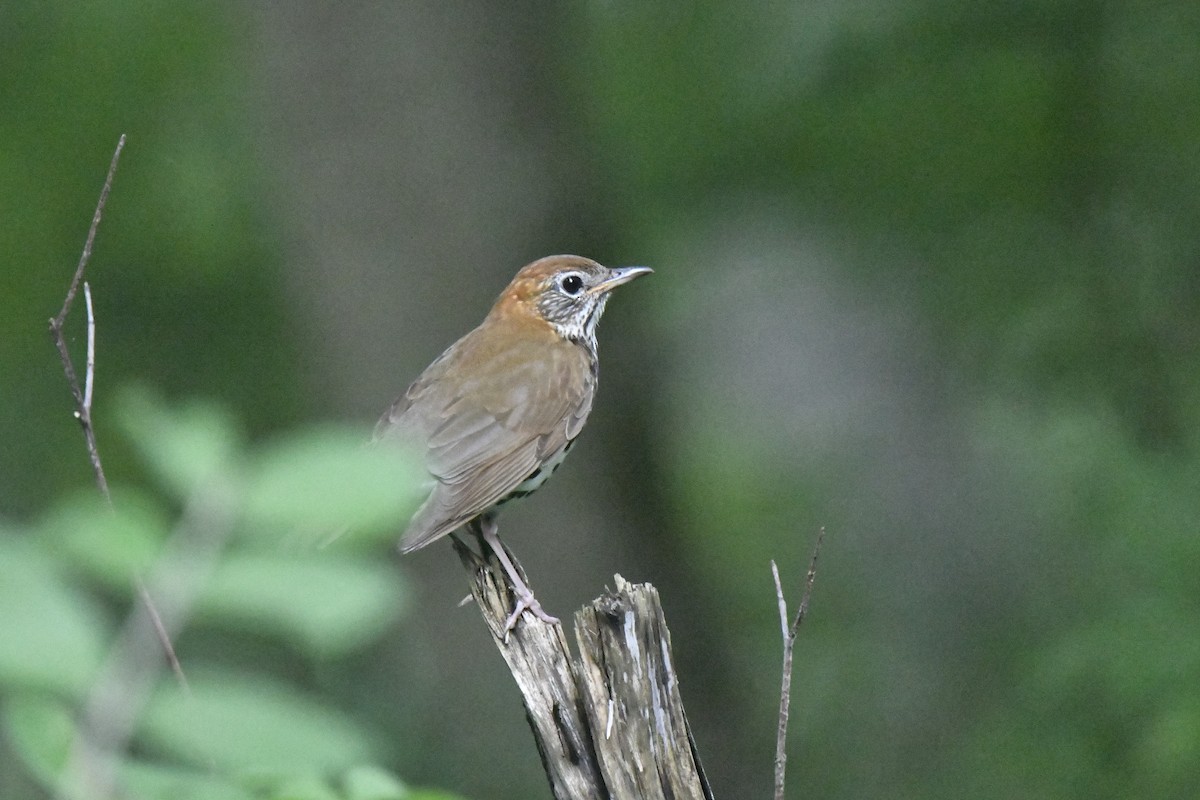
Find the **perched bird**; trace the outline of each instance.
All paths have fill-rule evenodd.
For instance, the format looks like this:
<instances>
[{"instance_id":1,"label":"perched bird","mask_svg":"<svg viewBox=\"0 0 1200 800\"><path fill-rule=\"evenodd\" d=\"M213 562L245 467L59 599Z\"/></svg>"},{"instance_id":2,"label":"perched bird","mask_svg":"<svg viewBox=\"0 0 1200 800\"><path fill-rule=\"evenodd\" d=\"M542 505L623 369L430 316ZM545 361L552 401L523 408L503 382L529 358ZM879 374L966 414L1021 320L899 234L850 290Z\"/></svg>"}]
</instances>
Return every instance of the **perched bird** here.
<instances>
[{"instance_id":1,"label":"perched bird","mask_svg":"<svg viewBox=\"0 0 1200 800\"><path fill-rule=\"evenodd\" d=\"M581 256L557 255L536 260L521 269L499 297L483 322L448 348L410 386L381 418L374 439L397 442L423 454L431 491L410 522L399 546L404 553L416 550L471 523L498 558L513 584L517 601L504 629L509 632L526 609L548 623L559 621L546 613L518 574L497 537L495 517L499 505L534 492L561 463L590 414L598 378L596 327L612 289L652 271L646 267L608 268Z\"/></svg>"}]
</instances>

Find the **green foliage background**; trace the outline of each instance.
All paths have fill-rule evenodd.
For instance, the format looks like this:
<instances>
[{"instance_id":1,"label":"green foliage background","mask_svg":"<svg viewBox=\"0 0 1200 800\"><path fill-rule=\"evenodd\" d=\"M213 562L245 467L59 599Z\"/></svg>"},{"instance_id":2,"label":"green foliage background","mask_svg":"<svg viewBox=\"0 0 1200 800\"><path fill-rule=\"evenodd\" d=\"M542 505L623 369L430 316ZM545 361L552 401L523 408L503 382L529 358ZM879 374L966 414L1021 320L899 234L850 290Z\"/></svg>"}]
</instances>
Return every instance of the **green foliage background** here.
<instances>
[{"instance_id":1,"label":"green foliage background","mask_svg":"<svg viewBox=\"0 0 1200 800\"><path fill-rule=\"evenodd\" d=\"M661 586L701 753L719 797L768 795L779 643L767 563L774 557L798 585L818 526L829 530L812 612L800 637L789 778L794 792L816 797L1194 797L1200 788L1200 436L1200 10L1190 2L610 3L332 10L307 2L276 10L239 5L111 2L5 4L0 13L0 242L6 287L0 298L0 610L0 693L3 697L0 796L36 797L60 760L69 709L83 696L133 599L128 574L147 570L190 502L218 474L235 484L223 507L238 520L178 645L204 714L174 707L168 674L138 729L128 778L147 796L177 796L182 779L200 796L411 796L389 772L479 798L546 795L516 700L482 633L447 611L462 584L420 584L448 555L390 562L388 486L313 490L349 470L343 435L281 432L335 416L365 423L445 344L470 327L519 263L556 250L657 269L614 304L604 323L605 383L582 451L512 524L535 585L564 610L591 599L612 571ZM118 515L98 505L62 373L45 334L74 266L118 134L130 135L91 269L100 332L96 424ZM375 535L333 552L263 532L382 506ZM258 720L262 750L221 737ZM72 318L77 359L84 334L80 308ZM273 763L271 747L309 756Z\"/></svg>"}]
</instances>

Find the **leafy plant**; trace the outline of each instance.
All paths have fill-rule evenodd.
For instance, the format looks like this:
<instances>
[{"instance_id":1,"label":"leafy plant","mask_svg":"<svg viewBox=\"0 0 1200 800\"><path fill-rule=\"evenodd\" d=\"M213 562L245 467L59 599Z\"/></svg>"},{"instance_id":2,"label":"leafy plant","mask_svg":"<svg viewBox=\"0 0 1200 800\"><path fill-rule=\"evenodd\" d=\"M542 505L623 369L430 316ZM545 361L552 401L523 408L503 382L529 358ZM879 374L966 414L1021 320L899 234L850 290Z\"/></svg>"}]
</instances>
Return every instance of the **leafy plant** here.
<instances>
[{"instance_id":1,"label":"leafy plant","mask_svg":"<svg viewBox=\"0 0 1200 800\"><path fill-rule=\"evenodd\" d=\"M4 522L0 538L0 721L15 758L44 790L74 799L119 795L142 798L345 798L349 800L431 800L449 795L412 790L373 763L386 750L379 732L303 686L302 680L260 668L245 644L285 648L301 663L329 662L366 647L398 621L406 606L405 585L382 553L418 498L420 474L405 455L383 446L366 446L364 431L328 427L302 431L262 445L247 444L230 416L209 403L169 405L146 390L127 390L120 399L118 419L146 465L153 487L114 485L111 507L95 490L66 496L26 527ZM192 645L188 633L198 627L225 646ZM181 665L173 677L167 665L177 656Z\"/></svg>"}]
</instances>

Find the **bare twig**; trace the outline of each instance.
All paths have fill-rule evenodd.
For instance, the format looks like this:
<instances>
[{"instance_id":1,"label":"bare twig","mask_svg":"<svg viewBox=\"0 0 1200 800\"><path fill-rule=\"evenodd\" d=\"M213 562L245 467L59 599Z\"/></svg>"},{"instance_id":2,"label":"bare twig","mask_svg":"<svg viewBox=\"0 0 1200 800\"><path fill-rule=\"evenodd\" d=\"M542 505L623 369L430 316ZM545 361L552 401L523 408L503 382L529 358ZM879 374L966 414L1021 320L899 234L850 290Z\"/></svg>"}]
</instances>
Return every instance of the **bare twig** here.
<instances>
[{"instance_id":1,"label":"bare twig","mask_svg":"<svg viewBox=\"0 0 1200 800\"><path fill-rule=\"evenodd\" d=\"M783 660L775 762L775 800L784 800L785 775L787 758L786 747L787 730L790 711L790 696L794 646L799 628L807 613L816 572L816 566L825 531L823 526L819 531L817 540L811 559L800 604L795 617L789 625L787 607L777 565L772 559L771 566L777 597L783 643Z\"/></svg>"},{"instance_id":2,"label":"bare twig","mask_svg":"<svg viewBox=\"0 0 1200 800\"><path fill-rule=\"evenodd\" d=\"M91 420L91 393L94 358L94 321L90 299L90 293L85 284L85 297L88 306L89 332L88 360L86 377L87 392L82 391L69 352L63 333L63 328L91 255L96 233L100 223L126 137L122 134L115 149L85 242L81 257L59 313L49 321L49 331L59 353L70 388L76 404L75 416L79 421L84 433L90 459L97 485L106 499L111 503L111 498L99 453Z\"/></svg>"},{"instance_id":3,"label":"bare twig","mask_svg":"<svg viewBox=\"0 0 1200 800\"><path fill-rule=\"evenodd\" d=\"M94 380L95 354L95 322L92 298L88 282L84 281L83 285L87 315L87 347L83 409L89 419L91 414Z\"/></svg>"},{"instance_id":4,"label":"bare twig","mask_svg":"<svg viewBox=\"0 0 1200 800\"><path fill-rule=\"evenodd\" d=\"M162 616L156 606L143 579L139 576L135 582L138 593L145 607L150 621L163 648L167 661L179 684L185 693L190 695L190 686L171 641L171 635L168 631Z\"/></svg>"},{"instance_id":5,"label":"bare twig","mask_svg":"<svg viewBox=\"0 0 1200 800\"><path fill-rule=\"evenodd\" d=\"M111 506L111 498L95 438L91 417L94 389L96 325L91 291L88 281L82 281L87 317L87 344L84 387L81 397L76 375L62 333L62 327L73 303L74 296L90 258L95 237L112 183L120 155L125 143L123 134L116 147L87 237L82 255L58 316L50 321L50 329L63 361L64 370L77 404L76 416L83 428L98 487ZM187 690L187 682L172 644L151 597L143 582L139 578L136 582L137 589L158 635L167 660L181 685Z\"/></svg>"},{"instance_id":6,"label":"bare twig","mask_svg":"<svg viewBox=\"0 0 1200 800\"><path fill-rule=\"evenodd\" d=\"M134 581L140 602L135 604L100 676L85 701L83 722L72 745L62 795L106 798L112 794L115 778L113 757L124 750L135 719L147 700L159 667L158 649L149 640L153 635L185 692L190 690L170 638L180 629L202 581L212 569L229 530L227 503L216 500L222 493L212 490L193 499L178 531L170 540L150 579L151 585L167 602L161 612L153 601L151 589L139 578ZM115 149L78 264L58 315L49 320L49 331L57 349L76 405L74 415L81 424L98 489L111 506L112 500L96 442L91 416L94 393L96 325L90 285L83 279L126 138L122 134ZM84 383L82 390L62 331L81 282L83 287L87 318L87 346Z\"/></svg>"}]
</instances>

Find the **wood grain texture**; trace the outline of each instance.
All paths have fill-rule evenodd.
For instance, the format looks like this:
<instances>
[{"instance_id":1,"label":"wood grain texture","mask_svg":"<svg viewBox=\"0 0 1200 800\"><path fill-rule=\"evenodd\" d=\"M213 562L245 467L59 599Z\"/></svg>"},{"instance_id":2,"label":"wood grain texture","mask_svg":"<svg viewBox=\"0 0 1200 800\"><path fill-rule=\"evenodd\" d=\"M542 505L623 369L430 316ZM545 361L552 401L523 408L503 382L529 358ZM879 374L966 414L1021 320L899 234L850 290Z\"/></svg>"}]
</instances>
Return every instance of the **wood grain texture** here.
<instances>
[{"instance_id":1,"label":"wood grain texture","mask_svg":"<svg viewBox=\"0 0 1200 800\"><path fill-rule=\"evenodd\" d=\"M572 657L561 624L547 624L526 613L506 638L503 625L511 607L511 588L494 555L480 556L455 537L455 547L471 576L472 593L496 644L517 683L551 789L557 800L595 799L626 800L713 800L683 708L667 630L656 588L648 584L632 584L615 575L616 590L603 595L575 614L575 634L581 658Z\"/></svg>"},{"instance_id":2,"label":"wood grain texture","mask_svg":"<svg viewBox=\"0 0 1200 800\"><path fill-rule=\"evenodd\" d=\"M711 799L712 795L702 770L680 696L679 685L671 655L670 638L656 590L651 584L632 584L616 574L614 592L607 593L576 613L575 631L581 654L580 683L604 778L614 798Z\"/></svg>"},{"instance_id":3,"label":"wood grain texture","mask_svg":"<svg viewBox=\"0 0 1200 800\"><path fill-rule=\"evenodd\" d=\"M578 690L574 666L561 625L546 623L526 613L512 632L505 636L504 625L511 608L510 589L505 573L493 554L485 547L486 560L461 542L456 536L454 540L455 548L472 577L471 591L495 642L521 692L527 716L552 792L557 800L607 800L612 797L605 788L592 743L592 736ZM519 562L514 558L512 563L520 570Z\"/></svg>"}]
</instances>

